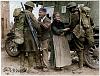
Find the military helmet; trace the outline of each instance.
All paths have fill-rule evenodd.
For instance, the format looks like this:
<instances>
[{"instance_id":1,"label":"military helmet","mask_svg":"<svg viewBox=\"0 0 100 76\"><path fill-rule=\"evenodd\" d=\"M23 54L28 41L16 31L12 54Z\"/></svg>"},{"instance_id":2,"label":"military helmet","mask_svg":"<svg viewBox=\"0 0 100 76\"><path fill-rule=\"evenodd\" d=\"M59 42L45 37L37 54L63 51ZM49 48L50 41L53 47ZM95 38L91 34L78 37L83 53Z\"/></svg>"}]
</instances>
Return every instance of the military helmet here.
<instances>
[{"instance_id":1,"label":"military helmet","mask_svg":"<svg viewBox=\"0 0 100 76\"><path fill-rule=\"evenodd\" d=\"M83 10L87 12L91 11L90 10L90 8L86 6L82 8L84 9Z\"/></svg>"},{"instance_id":2,"label":"military helmet","mask_svg":"<svg viewBox=\"0 0 100 76\"><path fill-rule=\"evenodd\" d=\"M23 5L28 6L33 8L34 7L34 3L32 1L28 1Z\"/></svg>"},{"instance_id":3,"label":"military helmet","mask_svg":"<svg viewBox=\"0 0 100 76\"><path fill-rule=\"evenodd\" d=\"M67 8L71 8L76 6L78 5L74 2L70 2L69 4L68 2Z\"/></svg>"},{"instance_id":4,"label":"military helmet","mask_svg":"<svg viewBox=\"0 0 100 76\"><path fill-rule=\"evenodd\" d=\"M20 12L21 12L21 8L15 8L13 13L13 17L19 16Z\"/></svg>"}]
</instances>

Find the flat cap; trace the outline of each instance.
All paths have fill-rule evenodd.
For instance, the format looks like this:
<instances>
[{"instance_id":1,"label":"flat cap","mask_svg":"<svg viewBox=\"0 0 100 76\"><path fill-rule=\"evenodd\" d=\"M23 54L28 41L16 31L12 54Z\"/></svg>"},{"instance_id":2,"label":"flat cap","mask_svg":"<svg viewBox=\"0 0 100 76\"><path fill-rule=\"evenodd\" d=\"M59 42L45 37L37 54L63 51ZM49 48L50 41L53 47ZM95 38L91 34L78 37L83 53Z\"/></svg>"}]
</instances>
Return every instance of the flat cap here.
<instances>
[{"instance_id":1,"label":"flat cap","mask_svg":"<svg viewBox=\"0 0 100 76\"><path fill-rule=\"evenodd\" d=\"M47 12L48 11L44 8L40 8L39 11Z\"/></svg>"}]
</instances>

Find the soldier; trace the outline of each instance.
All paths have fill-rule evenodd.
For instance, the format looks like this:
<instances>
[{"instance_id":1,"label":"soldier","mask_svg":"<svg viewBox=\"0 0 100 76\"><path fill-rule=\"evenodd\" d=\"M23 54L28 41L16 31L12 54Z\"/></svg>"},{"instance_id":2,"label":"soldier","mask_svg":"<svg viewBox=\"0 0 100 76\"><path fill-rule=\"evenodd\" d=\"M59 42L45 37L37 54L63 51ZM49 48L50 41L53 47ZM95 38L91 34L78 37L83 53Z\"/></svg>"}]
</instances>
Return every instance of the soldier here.
<instances>
[{"instance_id":1,"label":"soldier","mask_svg":"<svg viewBox=\"0 0 100 76\"><path fill-rule=\"evenodd\" d=\"M80 14L81 18L85 31L85 35L89 45L89 47L92 47L94 43L93 30L94 23L93 22L92 18L90 16L90 8L86 6L82 7L80 5L80 10L81 16Z\"/></svg>"},{"instance_id":2,"label":"soldier","mask_svg":"<svg viewBox=\"0 0 100 76\"><path fill-rule=\"evenodd\" d=\"M91 25L94 23L90 21L90 18L85 16L87 14L85 14L81 11L82 10L78 8L76 3L75 2L72 2L68 3L67 9L68 8L70 12L70 21L69 25L70 31L73 35L73 40L72 38L73 44L74 46L77 51L79 59L79 68L82 68L83 66L83 53L84 47L83 45L84 37L88 38L87 39L89 44L93 45L94 40L93 37L93 31L91 27Z\"/></svg>"},{"instance_id":3,"label":"soldier","mask_svg":"<svg viewBox=\"0 0 100 76\"><path fill-rule=\"evenodd\" d=\"M39 16L38 20L40 24L41 29L40 36L41 46L43 53L43 58L44 66L43 71L48 71L49 67L48 54L49 45L50 37L50 33L51 27L50 29L51 23L51 22L49 18L47 18L46 13L46 9L44 8L40 8L39 11Z\"/></svg>"},{"instance_id":4,"label":"soldier","mask_svg":"<svg viewBox=\"0 0 100 76\"><path fill-rule=\"evenodd\" d=\"M38 22L32 13L33 7L34 7L34 3L30 1L28 1L24 4L25 8L25 9L24 13L22 10L20 13L17 20L17 25L14 26L17 28L14 28L19 30L17 31L21 31L18 33L23 35L19 35L19 38L23 38L24 40L23 44L19 45L20 46L22 46L20 47L19 48L23 47L24 48L19 50L21 50L21 57L20 55L21 59L20 62L21 60L21 67L20 71L23 72L27 71L28 72L38 72L38 71L34 69L36 62L35 63L35 58L36 54L35 53L37 50L36 46L31 33L30 30L29 26L28 25L27 18L26 20L25 14L27 14L28 18L29 16L31 20L33 25L32 27L36 28L37 32L39 30L39 26ZM27 56L28 66L28 71L27 68L25 68L25 60ZM20 45L25 45L23 46Z\"/></svg>"}]
</instances>

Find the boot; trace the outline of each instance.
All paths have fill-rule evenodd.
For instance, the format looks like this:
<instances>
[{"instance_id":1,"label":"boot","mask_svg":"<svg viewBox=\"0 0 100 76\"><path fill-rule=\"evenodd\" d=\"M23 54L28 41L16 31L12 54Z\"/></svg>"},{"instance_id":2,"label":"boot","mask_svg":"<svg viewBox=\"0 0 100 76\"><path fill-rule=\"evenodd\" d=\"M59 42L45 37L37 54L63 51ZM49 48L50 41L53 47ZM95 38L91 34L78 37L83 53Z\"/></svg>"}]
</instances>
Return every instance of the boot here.
<instances>
[{"instance_id":1,"label":"boot","mask_svg":"<svg viewBox=\"0 0 100 76\"><path fill-rule=\"evenodd\" d=\"M77 52L79 59L79 68L77 68L73 70L72 71L73 74L78 73L79 74L83 72L84 71L83 68L83 50Z\"/></svg>"},{"instance_id":2,"label":"boot","mask_svg":"<svg viewBox=\"0 0 100 76\"><path fill-rule=\"evenodd\" d=\"M35 61L33 55L34 57L34 53L32 52L28 52L28 69L27 73L38 73L38 70L34 69L35 64L36 66Z\"/></svg>"},{"instance_id":3,"label":"boot","mask_svg":"<svg viewBox=\"0 0 100 76\"><path fill-rule=\"evenodd\" d=\"M83 50L82 50L78 53L79 59L79 68L83 68Z\"/></svg>"},{"instance_id":4,"label":"boot","mask_svg":"<svg viewBox=\"0 0 100 76\"><path fill-rule=\"evenodd\" d=\"M20 57L21 55L20 60L20 73L26 72L27 68L25 66L25 52L21 52Z\"/></svg>"},{"instance_id":5,"label":"boot","mask_svg":"<svg viewBox=\"0 0 100 76\"><path fill-rule=\"evenodd\" d=\"M38 73L39 71L35 69L33 68L35 67L30 67L29 69L28 67L27 73Z\"/></svg>"}]
</instances>

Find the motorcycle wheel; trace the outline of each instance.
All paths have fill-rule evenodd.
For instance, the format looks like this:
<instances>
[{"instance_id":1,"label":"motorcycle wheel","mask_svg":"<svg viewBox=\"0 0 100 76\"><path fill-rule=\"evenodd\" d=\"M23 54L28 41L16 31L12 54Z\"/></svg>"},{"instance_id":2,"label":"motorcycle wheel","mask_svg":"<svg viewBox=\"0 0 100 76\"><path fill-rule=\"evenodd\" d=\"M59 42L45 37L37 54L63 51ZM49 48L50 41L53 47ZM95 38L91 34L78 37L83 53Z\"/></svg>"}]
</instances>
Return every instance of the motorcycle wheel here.
<instances>
[{"instance_id":1,"label":"motorcycle wheel","mask_svg":"<svg viewBox=\"0 0 100 76\"><path fill-rule=\"evenodd\" d=\"M99 45L97 45L95 44L94 46L89 48L90 47L86 47L86 49L84 51L84 60L87 65L91 68L95 69L99 69Z\"/></svg>"},{"instance_id":2,"label":"motorcycle wheel","mask_svg":"<svg viewBox=\"0 0 100 76\"><path fill-rule=\"evenodd\" d=\"M17 44L12 40L14 39L9 39L11 40L7 39L5 42L5 49L8 55L12 57L18 57L20 53L20 52L17 48Z\"/></svg>"}]
</instances>

